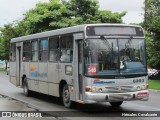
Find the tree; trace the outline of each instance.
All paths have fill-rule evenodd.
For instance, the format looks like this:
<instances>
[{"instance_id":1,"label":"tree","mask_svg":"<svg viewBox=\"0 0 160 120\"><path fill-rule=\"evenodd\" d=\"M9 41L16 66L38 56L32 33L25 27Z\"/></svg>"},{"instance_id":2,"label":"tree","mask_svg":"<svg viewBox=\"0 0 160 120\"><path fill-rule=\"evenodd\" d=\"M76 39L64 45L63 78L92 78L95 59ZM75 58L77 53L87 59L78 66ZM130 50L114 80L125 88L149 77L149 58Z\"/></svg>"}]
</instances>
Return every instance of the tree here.
<instances>
[{"instance_id":1,"label":"tree","mask_svg":"<svg viewBox=\"0 0 160 120\"><path fill-rule=\"evenodd\" d=\"M127 12L117 13L113 13L110 11L100 11L98 2L95 0L69 0L68 2L64 0L50 0L50 2L46 3L38 3L35 8L30 10L24 14L24 18L23 21L26 26L27 30L26 29L26 34L38 33L39 32L57 29L71 26L89 23L121 23L122 21L122 19L121 19L126 13Z\"/></svg>"},{"instance_id":2,"label":"tree","mask_svg":"<svg viewBox=\"0 0 160 120\"><path fill-rule=\"evenodd\" d=\"M77 18L81 19L81 23L76 23L75 21L75 24L79 24L92 23L122 23L122 18L126 13L127 12L117 13L112 13L111 11L103 10L99 10L99 4L97 0L70 0L67 2L64 0L63 2L68 9L72 11L73 11L74 15L73 18L75 19L72 19L73 21Z\"/></svg>"},{"instance_id":3,"label":"tree","mask_svg":"<svg viewBox=\"0 0 160 120\"><path fill-rule=\"evenodd\" d=\"M160 40L160 1L158 0L145 0L145 14L144 19L145 17L144 26L147 32L146 36L147 42L147 50L148 62L150 66L154 67L159 69L160 65L160 55L159 57L160 51L160 46L159 48Z\"/></svg>"},{"instance_id":4,"label":"tree","mask_svg":"<svg viewBox=\"0 0 160 120\"><path fill-rule=\"evenodd\" d=\"M1 60L5 60L6 66L6 70L7 68L7 64L9 57L9 53L10 43L10 39L14 37L15 37L15 31L13 25L14 24L7 24L9 25L4 25L4 28L1 28L0 30L2 33L1 37L0 38L0 58Z\"/></svg>"},{"instance_id":5,"label":"tree","mask_svg":"<svg viewBox=\"0 0 160 120\"><path fill-rule=\"evenodd\" d=\"M24 18L23 20L27 27L27 34L30 34L44 31L51 30L52 30L65 27L70 26L72 25L71 20L71 18L73 14L73 12L66 8L66 6L62 4L60 0L52 0L48 3L38 3L35 8L30 10L24 14Z\"/></svg>"}]
</instances>

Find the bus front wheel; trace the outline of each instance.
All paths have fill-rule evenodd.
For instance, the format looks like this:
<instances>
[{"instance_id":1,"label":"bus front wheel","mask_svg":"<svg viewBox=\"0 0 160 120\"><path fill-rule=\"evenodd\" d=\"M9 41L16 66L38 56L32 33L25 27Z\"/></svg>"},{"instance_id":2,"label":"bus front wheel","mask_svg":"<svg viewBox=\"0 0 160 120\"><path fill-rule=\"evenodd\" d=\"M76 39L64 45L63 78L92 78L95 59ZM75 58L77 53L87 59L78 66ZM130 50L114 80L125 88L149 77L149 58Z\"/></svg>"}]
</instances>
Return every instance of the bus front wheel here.
<instances>
[{"instance_id":1,"label":"bus front wheel","mask_svg":"<svg viewBox=\"0 0 160 120\"><path fill-rule=\"evenodd\" d=\"M68 108L69 108L73 107L73 103L74 105L73 101L70 100L70 93L69 88L67 84L65 84L63 88L63 93L62 97L64 106Z\"/></svg>"},{"instance_id":2,"label":"bus front wheel","mask_svg":"<svg viewBox=\"0 0 160 120\"><path fill-rule=\"evenodd\" d=\"M111 106L116 107L118 107L122 105L123 101L118 101L120 102L110 102Z\"/></svg>"},{"instance_id":3,"label":"bus front wheel","mask_svg":"<svg viewBox=\"0 0 160 120\"><path fill-rule=\"evenodd\" d=\"M30 96L30 91L28 87L28 85L27 78L24 78L23 85L23 92L25 96Z\"/></svg>"}]
</instances>

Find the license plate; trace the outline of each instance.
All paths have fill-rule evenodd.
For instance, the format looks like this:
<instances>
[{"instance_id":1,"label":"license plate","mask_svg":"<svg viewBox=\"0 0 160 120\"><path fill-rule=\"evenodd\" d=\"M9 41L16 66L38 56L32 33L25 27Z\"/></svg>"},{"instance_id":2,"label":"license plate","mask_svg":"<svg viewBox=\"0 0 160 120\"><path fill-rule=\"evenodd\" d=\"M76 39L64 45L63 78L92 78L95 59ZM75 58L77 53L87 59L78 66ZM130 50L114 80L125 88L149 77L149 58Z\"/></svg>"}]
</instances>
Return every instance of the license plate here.
<instances>
[{"instance_id":1,"label":"license plate","mask_svg":"<svg viewBox=\"0 0 160 120\"><path fill-rule=\"evenodd\" d=\"M138 92L137 97L145 97L149 94L146 92L141 92L143 93L139 93Z\"/></svg>"}]
</instances>

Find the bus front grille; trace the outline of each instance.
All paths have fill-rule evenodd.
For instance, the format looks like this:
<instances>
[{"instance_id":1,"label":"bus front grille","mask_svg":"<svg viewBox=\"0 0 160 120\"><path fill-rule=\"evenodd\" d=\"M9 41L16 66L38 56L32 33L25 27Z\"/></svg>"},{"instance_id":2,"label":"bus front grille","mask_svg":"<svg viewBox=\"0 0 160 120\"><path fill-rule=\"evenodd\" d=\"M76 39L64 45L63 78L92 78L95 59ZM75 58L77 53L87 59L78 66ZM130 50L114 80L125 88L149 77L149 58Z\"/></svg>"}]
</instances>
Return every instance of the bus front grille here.
<instances>
[{"instance_id":1,"label":"bus front grille","mask_svg":"<svg viewBox=\"0 0 160 120\"><path fill-rule=\"evenodd\" d=\"M117 95L111 94L113 95L109 95L109 99L112 101L121 101L126 100L131 98L133 97L129 94L117 94L119 95L115 94Z\"/></svg>"},{"instance_id":2,"label":"bus front grille","mask_svg":"<svg viewBox=\"0 0 160 120\"><path fill-rule=\"evenodd\" d=\"M133 92L134 90L133 91L133 86L115 86L113 87L105 87L108 92L111 93L120 93Z\"/></svg>"}]
</instances>

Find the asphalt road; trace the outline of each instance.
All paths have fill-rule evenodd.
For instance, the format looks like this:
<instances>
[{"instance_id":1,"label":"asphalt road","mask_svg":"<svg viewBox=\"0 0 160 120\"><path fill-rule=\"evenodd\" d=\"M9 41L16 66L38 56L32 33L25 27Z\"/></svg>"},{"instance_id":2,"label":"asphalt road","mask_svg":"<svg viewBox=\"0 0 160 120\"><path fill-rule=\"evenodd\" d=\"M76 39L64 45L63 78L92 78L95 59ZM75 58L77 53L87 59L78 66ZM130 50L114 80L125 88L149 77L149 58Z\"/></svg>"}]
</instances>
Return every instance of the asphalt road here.
<instances>
[{"instance_id":1,"label":"asphalt road","mask_svg":"<svg viewBox=\"0 0 160 120\"><path fill-rule=\"evenodd\" d=\"M48 114L58 113L58 117L55 118L58 119L63 119L68 120L66 119L77 120L82 120L80 119L87 120L98 120L96 119L103 120L130 120L134 119L147 120L145 119L152 120L158 120L160 117L121 117L118 112L125 113L129 111L141 111L139 112L144 111L148 112L149 111L153 111L150 113L158 112L156 111L160 112L160 91L154 92L156 91L150 91L150 94L149 101L132 101L124 102L120 108L114 108L110 107L109 103L97 104L91 105L87 105L77 104L75 108L73 109L69 109L64 107L62 103L61 99L58 98L36 93L32 95L34 96L29 97L25 97L23 94L23 90L20 88L18 88L13 85L9 82L9 77L3 73L0 73L0 94L5 95L18 100L25 103L32 108L36 110L43 111L55 111ZM111 115L115 117L107 117L107 115ZM61 117L60 113L65 115L67 116L62 115ZM75 116L77 117L72 117Z\"/></svg>"}]
</instances>

